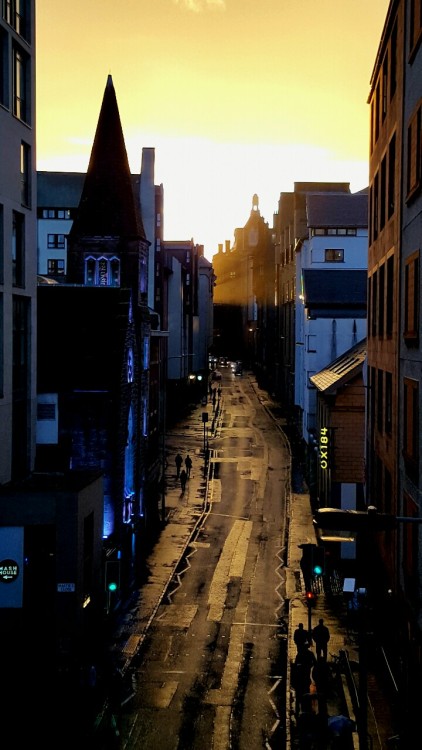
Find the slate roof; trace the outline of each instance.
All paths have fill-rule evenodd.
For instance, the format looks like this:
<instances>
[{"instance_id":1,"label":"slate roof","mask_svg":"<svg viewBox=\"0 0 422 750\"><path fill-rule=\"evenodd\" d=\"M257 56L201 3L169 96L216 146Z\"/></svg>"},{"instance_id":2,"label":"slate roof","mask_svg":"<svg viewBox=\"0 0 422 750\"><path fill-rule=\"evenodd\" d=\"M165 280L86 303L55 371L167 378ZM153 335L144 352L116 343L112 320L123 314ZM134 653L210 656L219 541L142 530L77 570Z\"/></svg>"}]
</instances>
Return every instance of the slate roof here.
<instances>
[{"instance_id":1,"label":"slate roof","mask_svg":"<svg viewBox=\"0 0 422 750\"><path fill-rule=\"evenodd\" d=\"M367 273L366 269L348 270L324 270L304 269L303 273L304 293L304 303L310 317L333 317L342 318L354 316L359 318L366 317L367 297Z\"/></svg>"},{"instance_id":2,"label":"slate roof","mask_svg":"<svg viewBox=\"0 0 422 750\"><path fill-rule=\"evenodd\" d=\"M333 392L358 374L362 370L367 351L367 340L364 338L354 346L333 361L326 367L314 375L309 378L312 383L320 392L329 394Z\"/></svg>"},{"instance_id":3,"label":"slate roof","mask_svg":"<svg viewBox=\"0 0 422 750\"><path fill-rule=\"evenodd\" d=\"M37 171L37 204L38 208L64 208L68 209L77 208L80 202L86 176L86 172L68 172L46 171ZM139 189L140 173L131 174L131 178L135 199L139 193Z\"/></svg>"},{"instance_id":4,"label":"slate roof","mask_svg":"<svg viewBox=\"0 0 422 750\"><path fill-rule=\"evenodd\" d=\"M57 172L37 171L37 204L39 208L74 208L79 205L85 178L85 173L67 172Z\"/></svg>"},{"instance_id":5,"label":"slate roof","mask_svg":"<svg viewBox=\"0 0 422 750\"><path fill-rule=\"evenodd\" d=\"M366 228L368 225L368 195L360 193L356 194L334 193L309 193L307 196L307 221L308 227L316 228L321 227Z\"/></svg>"}]
</instances>

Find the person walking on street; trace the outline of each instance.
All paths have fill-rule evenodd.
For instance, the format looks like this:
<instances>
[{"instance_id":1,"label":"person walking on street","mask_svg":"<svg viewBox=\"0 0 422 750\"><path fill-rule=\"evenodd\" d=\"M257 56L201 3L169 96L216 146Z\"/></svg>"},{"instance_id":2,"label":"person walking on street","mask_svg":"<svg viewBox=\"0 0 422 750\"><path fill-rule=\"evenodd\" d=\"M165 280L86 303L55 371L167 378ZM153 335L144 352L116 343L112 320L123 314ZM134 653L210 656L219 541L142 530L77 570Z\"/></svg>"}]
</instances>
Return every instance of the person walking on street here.
<instances>
[{"instance_id":1,"label":"person walking on street","mask_svg":"<svg viewBox=\"0 0 422 750\"><path fill-rule=\"evenodd\" d=\"M298 652L305 646L311 645L312 640L307 630L305 630L303 623L299 623L298 626L294 632L294 636L293 636Z\"/></svg>"},{"instance_id":2,"label":"person walking on street","mask_svg":"<svg viewBox=\"0 0 422 750\"><path fill-rule=\"evenodd\" d=\"M176 458L175 456L176 472L176 478L179 479L180 475L180 471L182 463L183 463L183 459L180 453L177 453Z\"/></svg>"},{"instance_id":3,"label":"person walking on street","mask_svg":"<svg viewBox=\"0 0 422 750\"><path fill-rule=\"evenodd\" d=\"M307 643L297 654L294 663L292 666L292 684L295 690L296 698L296 715L298 715L301 707L302 699L305 694L309 693L312 680L312 671L317 662L314 654Z\"/></svg>"},{"instance_id":4,"label":"person walking on street","mask_svg":"<svg viewBox=\"0 0 422 750\"><path fill-rule=\"evenodd\" d=\"M192 460L189 454L188 453L185 459L185 463L187 476L188 480L190 477L192 465Z\"/></svg>"},{"instance_id":5,"label":"person walking on street","mask_svg":"<svg viewBox=\"0 0 422 750\"><path fill-rule=\"evenodd\" d=\"M180 480L182 492L186 491L185 490L187 479L187 474L185 470L183 469L180 473Z\"/></svg>"},{"instance_id":6,"label":"person walking on street","mask_svg":"<svg viewBox=\"0 0 422 750\"><path fill-rule=\"evenodd\" d=\"M318 660L322 655L326 661L327 659L328 643L330 639L330 635L328 627L324 623L323 619L320 617L318 625L313 628L312 633L312 638L315 643L316 653Z\"/></svg>"}]
</instances>

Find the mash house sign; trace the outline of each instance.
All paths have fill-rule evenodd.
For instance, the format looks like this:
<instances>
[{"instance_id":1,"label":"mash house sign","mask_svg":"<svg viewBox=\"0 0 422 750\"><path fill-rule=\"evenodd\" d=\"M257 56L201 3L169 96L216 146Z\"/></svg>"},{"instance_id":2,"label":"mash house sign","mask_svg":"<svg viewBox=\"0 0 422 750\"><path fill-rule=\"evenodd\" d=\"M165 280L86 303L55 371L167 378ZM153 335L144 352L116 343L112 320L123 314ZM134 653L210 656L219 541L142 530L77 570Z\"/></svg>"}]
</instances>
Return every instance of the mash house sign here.
<instances>
[{"instance_id":1,"label":"mash house sign","mask_svg":"<svg viewBox=\"0 0 422 750\"><path fill-rule=\"evenodd\" d=\"M14 582L17 578L19 574L19 567L18 563L14 560L10 559L0 560L0 583L10 583Z\"/></svg>"},{"instance_id":2,"label":"mash house sign","mask_svg":"<svg viewBox=\"0 0 422 750\"><path fill-rule=\"evenodd\" d=\"M0 608L21 608L23 595L23 562L24 540L24 529L21 527L0 527Z\"/></svg>"}]
</instances>

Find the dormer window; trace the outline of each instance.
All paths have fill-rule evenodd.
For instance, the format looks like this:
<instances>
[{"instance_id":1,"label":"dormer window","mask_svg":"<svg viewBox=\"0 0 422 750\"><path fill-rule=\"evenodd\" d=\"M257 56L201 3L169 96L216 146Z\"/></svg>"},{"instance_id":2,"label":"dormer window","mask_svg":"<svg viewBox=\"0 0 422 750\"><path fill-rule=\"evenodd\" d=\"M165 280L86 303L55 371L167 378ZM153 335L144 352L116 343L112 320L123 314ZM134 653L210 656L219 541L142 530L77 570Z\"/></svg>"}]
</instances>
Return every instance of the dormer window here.
<instances>
[{"instance_id":1,"label":"dormer window","mask_svg":"<svg viewBox=\"0 0 422 750\"><path fill-rule=\"evenodd\" d=\"M99 286L116 287L120 286L120 260L115 256L110 257L102 256L98 257L88 256L85 261L85 284L88 286Z\"/></svg>"}]
</instances>

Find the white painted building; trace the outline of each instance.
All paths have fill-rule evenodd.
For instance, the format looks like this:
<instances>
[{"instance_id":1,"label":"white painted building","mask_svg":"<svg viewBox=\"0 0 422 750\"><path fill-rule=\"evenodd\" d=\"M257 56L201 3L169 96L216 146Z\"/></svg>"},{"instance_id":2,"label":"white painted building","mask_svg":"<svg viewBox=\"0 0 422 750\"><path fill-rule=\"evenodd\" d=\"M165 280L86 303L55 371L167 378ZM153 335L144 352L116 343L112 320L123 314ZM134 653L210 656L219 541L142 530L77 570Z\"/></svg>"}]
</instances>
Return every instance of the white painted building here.
<instances>
[{"instance_id":1,"label":"white painted building","mask_svg":"<svg viewBox=\"0 0 422 750\"><path fill-rule=\"evenodd\" d=\"M301 415L302 436L308 445L316 427L316 391L309 378L366 336L366 303L368 232L367 225L368 198L366 194L329 193L308 193L306 199L307 234L296 242L296 312L295 335L295 405Z\"/></svg>"}]
</instances>

